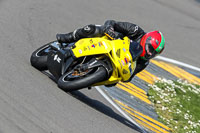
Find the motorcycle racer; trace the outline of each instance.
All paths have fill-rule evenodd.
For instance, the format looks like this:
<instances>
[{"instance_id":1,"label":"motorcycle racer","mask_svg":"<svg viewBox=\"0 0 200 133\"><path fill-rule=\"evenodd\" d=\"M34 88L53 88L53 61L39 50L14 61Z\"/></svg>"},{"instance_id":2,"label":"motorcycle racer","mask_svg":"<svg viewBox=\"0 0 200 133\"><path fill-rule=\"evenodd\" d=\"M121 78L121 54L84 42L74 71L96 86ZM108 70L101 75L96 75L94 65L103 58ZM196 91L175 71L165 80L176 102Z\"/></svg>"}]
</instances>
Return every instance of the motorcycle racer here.
<instances>
[{"instance_id":1,"label":"motorcycle racer","mask_svg":"<svg viewBox=\"0 0 200 133\"><path fill-rule=\"evenodd\" d=\"M121 38L121 39L125 36L129 37L130 40L131 38L130 51L134 48L134 50L141 50L139 58L137 58L136 64L136 68L134 72L131 76L129 80L127 82L131 81L132 78L138 73L145 69L149 63L149 60L158 55L161 54L164 49L165 45L165 40L162 33L159 31L144 32L142 28L141 29L138 25L128 22L121 22L113 20L107 20L102 26L98 25L91 24L86 26L82 28L76 29L75 31L65 34L57 34L56 37L59 43L69 43L77 41L82 38L95 37L100 37L106 35L110 37L111 39L116 38Z\"/></svg>"}]
</instances>

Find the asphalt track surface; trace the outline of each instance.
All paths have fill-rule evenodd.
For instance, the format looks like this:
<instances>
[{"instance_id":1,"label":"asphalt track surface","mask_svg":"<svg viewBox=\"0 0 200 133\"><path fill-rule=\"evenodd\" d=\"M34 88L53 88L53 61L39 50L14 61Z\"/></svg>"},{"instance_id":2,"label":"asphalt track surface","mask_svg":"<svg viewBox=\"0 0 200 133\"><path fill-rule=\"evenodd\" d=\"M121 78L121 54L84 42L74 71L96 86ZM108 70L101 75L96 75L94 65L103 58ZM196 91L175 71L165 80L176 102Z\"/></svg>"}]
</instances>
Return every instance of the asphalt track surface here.
<instances>
[{"instance_id":1,"label":"asphalt track surface","mask_svg":"<svg viewBox=\"0 0 200 133\"><path fill-rule=\"evenodd\" d=\"M129 21L137 24L147 31L158 29L162 31L166 39L166 48L163 56L175 59L195 66L200 67L200 47L200 14L200 4L198 0L175 0L171 1L159 0L109 0L111 1L103 0L96 1L94 0L5 0L0 0L0 55L1 59L0 72L0 133L89 133L98 133L107 132L111 133L136 132L137 128L131 124L125 119L94 89L88 91L87 89L71 94L66 93L57 88L56 84L46 76L32 67L29 61L30 56L33 50L50 41L55 40L55 34L69 32L77 28L90 24L103 24L106 19L113 19L121 21Z\"/></svg>"}]
</instances>

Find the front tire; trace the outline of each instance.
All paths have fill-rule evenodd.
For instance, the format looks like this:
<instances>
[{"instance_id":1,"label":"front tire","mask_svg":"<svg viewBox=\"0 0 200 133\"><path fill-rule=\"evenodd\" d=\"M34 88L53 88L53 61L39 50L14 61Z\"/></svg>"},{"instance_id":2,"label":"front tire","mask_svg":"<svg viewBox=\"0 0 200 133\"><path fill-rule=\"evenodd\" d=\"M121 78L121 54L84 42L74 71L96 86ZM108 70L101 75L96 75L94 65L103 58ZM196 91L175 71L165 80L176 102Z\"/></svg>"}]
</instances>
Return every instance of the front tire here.
<instances>
[{"instance_id":1,"label":"front tire","mask_svg":"<svg viewBox=\"0 0 200 133\"><path fill-rule=\"evenodd\" d=\"M75 79L71 81L65 77L69 76L70 72L65 74L59 78L58 83L58 87L67 92L78 90L84 88L89 87L94 84L98 82L100 82L106 79L107 75L107 71L106 70L103 66L99 66L94 72L93 70L93 73L88 74L84 77Z\"/></svg>"}]
</instances>

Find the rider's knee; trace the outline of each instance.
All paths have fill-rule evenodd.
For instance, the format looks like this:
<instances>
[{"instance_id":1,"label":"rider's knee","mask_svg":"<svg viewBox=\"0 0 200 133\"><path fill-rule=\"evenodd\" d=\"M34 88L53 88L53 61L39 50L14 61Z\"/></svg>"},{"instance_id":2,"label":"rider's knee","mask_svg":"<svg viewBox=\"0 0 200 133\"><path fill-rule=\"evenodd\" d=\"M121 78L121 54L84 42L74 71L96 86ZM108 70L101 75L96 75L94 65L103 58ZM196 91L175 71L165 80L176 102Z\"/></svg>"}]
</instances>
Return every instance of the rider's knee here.
<instances>
[{"instance_id":1,"label":"rider's knee","mask_svg":"<svg viewBox=\"0 0 200 133\"><path fill-rule=\"evenodd\" d=\"M82 28L82 33L86 35L91 35L95 33L96 27L95 25L91 24L89 25L88 25Z\"/></svg>"}]
</instances>

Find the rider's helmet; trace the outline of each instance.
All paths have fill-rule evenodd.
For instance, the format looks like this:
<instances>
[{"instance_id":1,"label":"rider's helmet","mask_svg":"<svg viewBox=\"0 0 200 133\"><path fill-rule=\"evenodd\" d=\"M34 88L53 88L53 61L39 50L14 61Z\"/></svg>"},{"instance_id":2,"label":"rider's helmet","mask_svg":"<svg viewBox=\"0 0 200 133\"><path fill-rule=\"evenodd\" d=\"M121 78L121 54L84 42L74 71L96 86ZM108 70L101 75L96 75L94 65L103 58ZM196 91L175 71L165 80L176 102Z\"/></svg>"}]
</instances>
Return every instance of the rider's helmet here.
<instances>
[{"instance_id":1,"label":"rider's helmet","mask_svg":"<svg viewBox=\"0 0 200 133\"><path fill-rule=\"evenodd\" d=\"M165 40L161 32L159 31L151 31L153 32L149 32L144 35L141 39L140 44L143 48L143 53L139 56L142 58L146 60L150 59L161 53L162 53L163 49L164 51L165 44Z\"/></svg>"}]
</instances>

